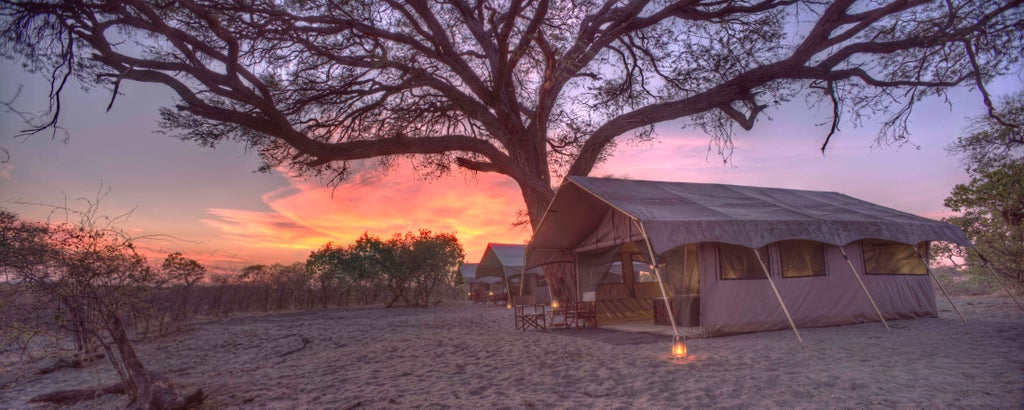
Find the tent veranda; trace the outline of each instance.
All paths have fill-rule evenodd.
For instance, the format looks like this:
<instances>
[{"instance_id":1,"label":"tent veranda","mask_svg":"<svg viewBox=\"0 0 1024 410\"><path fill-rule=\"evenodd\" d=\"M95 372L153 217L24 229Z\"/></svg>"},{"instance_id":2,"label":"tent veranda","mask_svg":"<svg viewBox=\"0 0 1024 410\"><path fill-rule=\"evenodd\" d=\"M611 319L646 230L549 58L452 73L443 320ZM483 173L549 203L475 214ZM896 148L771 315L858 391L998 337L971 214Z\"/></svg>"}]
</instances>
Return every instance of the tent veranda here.
<instances>
[{"instance_id":1,"label":"tent veranda","mask_svg":"<svg viewBox=\"0 0 1024 410\"><path fill-rule=\"evenodd\" d=\"M677 318L672 324L684 322L688 315L709 334L716 335L796 327L814 327L888 319L937 316L930 276L919 253L931 241L944 241L971 246L964 233L954 226L863 201L840 193L726 185L570 177L557 192L527 248L525 267L534 268L548 263L571 262L577 267L578 292L595 292L601 319L655 319L655 302L668 295ZM607 283L609 265L618 260L624 267L631 260L653 261L662 278L651 283L626 279L618 283Z\"/></svg>"}]
</instances>

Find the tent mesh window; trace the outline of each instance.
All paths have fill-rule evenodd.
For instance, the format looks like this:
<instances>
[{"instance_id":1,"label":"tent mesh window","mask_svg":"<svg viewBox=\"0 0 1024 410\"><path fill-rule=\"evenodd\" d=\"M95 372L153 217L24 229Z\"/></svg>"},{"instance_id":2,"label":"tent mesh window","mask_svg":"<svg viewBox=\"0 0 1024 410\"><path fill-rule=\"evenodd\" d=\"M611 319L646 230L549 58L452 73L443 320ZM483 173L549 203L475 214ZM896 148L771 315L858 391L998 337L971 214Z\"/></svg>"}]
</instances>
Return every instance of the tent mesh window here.
<instances>
[{"instance_id":1,"label":"tent mesh window","mask_svg":"<svg viewBox=\"0 0 1024 410\"><path fill-rule=\"evenodd\" d=\"M648 263L646 258L638 254L632 254L631 259L633 262L634 282L640 283L653 282L658 282L657 276L654 273L651 265Z\"/></svg>"},{"instance_id":2,"label":"tent mesh window","mask_svg":"<svg viewBox=\"0 0 1024 410\"><path fill-rule=\"evenodd\" d=\"M914 246L892 241L876 239L867 239L862 241L862 250L866 274L881 275L927 275L927 267L919 256L918 252L923 256L927 255L928 244L926 242L918 245L916 252Z\"/></svg>"},{"instance_id":3,"label":"tent mesh window","mask_svg":"<svg viewBox=\"0 0 1024 410\"><path fill-rule=\"evenodd\" d=\"M753 248L724 243L717 243L718 253L720 277L724 280L737 280L766 279L765 274L763 269L760 264ZM758 249L766 266L771 266L769 259L769 254L766 246Z\"/></svg>"},{"instance_id":4,"label":"tent mesh window","mask_svg":"<svg viewBox=\"0 0 1024 410\"><path fill-rule=\"evenodd\" d=\"M683 294L688 295L695 295L699 294L699 272L697 244L695 243L685 245L685 265L684 276L685 286Z\"/></svg>"},{"instance_id":5,"label":"tent mesh window","mask_svg":"<svg viewBox=\"0 0 1024 410\"><path fill-rule=\"evenodd\" d=\"M699 282L698 243L692 243L690 244L682 245L665 252L664 256L666 263L659 264L659 268L665 275L664 280L666 280L668 287L668 293L675 296L690 295L699 295Z\"/></svg>"},{"instance_id":6,"label":"tent mesh window","mask_svg":"<svg viewBox=\"0 0 1024 410\"><path fill-rule=\"evenodd\" d=\"M782 277L789 278L821 276L826 276L827 272L825 250L824 244L820 242L808 240L788 240L778 242L777 245L781 265Z\"/></svg>"}]
</instances>

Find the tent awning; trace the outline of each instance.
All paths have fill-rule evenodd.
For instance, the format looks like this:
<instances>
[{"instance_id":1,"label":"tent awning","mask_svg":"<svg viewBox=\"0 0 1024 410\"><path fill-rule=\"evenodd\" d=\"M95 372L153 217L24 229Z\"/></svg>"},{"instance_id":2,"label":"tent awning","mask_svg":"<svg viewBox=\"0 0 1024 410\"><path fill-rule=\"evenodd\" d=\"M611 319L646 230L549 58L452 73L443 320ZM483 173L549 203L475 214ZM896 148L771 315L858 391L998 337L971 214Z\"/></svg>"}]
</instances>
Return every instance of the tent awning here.
<instances>
[{"instance_id":1,"label":"tent awning","mask_svg":"<svg viewBox=\"0 0 1024 410\"><path fill-rule=\"evenodd\" d=\"M528 246L528 268L548 263L573 261L572 253L636 241L642 238L637 222L643 226L657 255L687 243L724 242L755 248L786 239L808 239L839 246L863 239L884 239L910 244L939 240L970 246L970 241L957 226L903 212L834 192L828 192L713 184L626 180L572 176L568 178L556 194Z\"/></svg>"}]
</instances>

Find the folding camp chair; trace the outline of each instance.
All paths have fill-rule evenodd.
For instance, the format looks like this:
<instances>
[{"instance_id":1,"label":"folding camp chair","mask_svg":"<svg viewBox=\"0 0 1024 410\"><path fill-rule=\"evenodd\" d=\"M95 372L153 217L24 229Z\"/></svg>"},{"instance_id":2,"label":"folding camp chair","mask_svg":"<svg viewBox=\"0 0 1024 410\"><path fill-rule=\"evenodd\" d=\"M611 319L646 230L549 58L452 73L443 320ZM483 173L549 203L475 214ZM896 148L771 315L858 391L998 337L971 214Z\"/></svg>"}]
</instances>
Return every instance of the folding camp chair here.
<instances>
[{"instance_id":1,"label":"folding camp chair","mask_svg":"<svg viewBox=\"0 0 1024 410\"><path fill-rule=\"evenodd\" d=\"M545 305L541 304L536 304L533 296L513 296L513 306L515 318L515 328L518 330L525 330L529 328L546 329L546 318Z\"/></svg>"},{"instance_id":2,"label":"folding camp chair","mask_svg":"<svg viewBox=\"0 0 1024 410\"><path fill-rule=\"evenodd\" d=\"M572 320L572 325L576 327L577 329L590 327L597 328L596 301L579 301L572 303L572 308L568 311L569 315L568 320Z\"/></svg>"}]
</instances>

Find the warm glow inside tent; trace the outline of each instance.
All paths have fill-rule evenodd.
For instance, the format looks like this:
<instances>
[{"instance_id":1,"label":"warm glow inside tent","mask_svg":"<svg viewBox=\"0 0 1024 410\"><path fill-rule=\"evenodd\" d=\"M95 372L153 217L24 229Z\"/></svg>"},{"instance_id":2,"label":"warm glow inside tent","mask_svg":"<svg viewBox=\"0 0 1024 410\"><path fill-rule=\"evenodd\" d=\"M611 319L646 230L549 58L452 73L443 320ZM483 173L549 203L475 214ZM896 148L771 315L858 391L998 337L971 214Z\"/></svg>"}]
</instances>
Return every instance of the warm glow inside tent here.
<instances>
[{"instance_id":1,"label":"warm glow inside tent","mask_svg":"<svg viewBox=\"0 0 1024 410\"><path fill-rule=\"evenodd\" d=\"M463 286L469 300L478 301L483 299L489 290L489 284L483 281L477 281L475 277L478 263L465 263L460 265L459 269L463 280Z\"/></svg>"},{"instance_id":2,"label":"warm glow inside tent","mask_svg":"<svg viewBox=\"0 0 1024 410\"><path fill-rule=\"evenodd\" d=\"M651 320L666 324L670 316L676 325L701 327L706 334L719 335L798 327L814 327L894 319L937 316L931 279L922 255L926 255L929 241L943 241L971 246L963 232L955 226L913 215L837 193L728 185L569 177L557 192L526 250L526 268L536 268L548 263L571 262L575 266L578 296L597 299L599 322L622 320Z\"/></svg>"},{"instance_id":3,"label":"warm glow inside tent","mask_svg":"<svg viewBox=\"0 0 1024 410\"><path fill-rule=\"evenodd\" d=\"M540 269L529 269L526 273L526 283L521 283L525 245L489 243L476 269L476 280L492 280L497 279L503 282L508 288L512 295L519 295L521 289L525 295L534 295L537 303L550 303L550 295Z\"/></svg>"}]
</instances>

